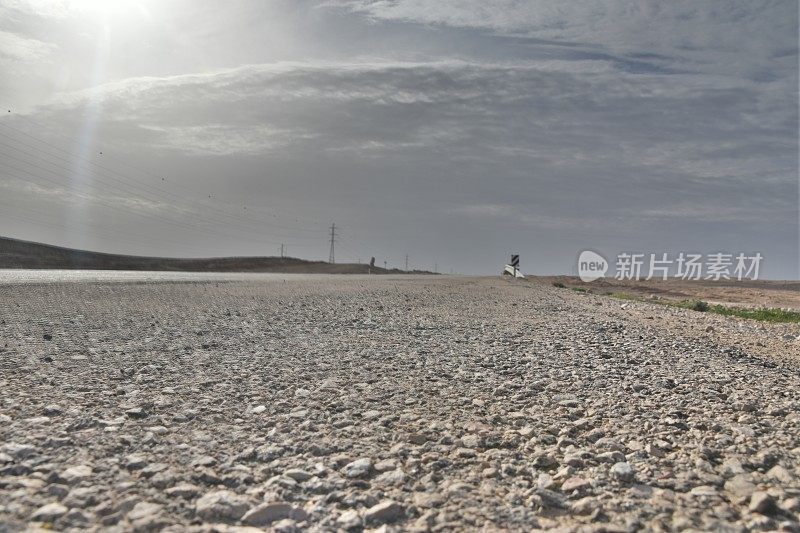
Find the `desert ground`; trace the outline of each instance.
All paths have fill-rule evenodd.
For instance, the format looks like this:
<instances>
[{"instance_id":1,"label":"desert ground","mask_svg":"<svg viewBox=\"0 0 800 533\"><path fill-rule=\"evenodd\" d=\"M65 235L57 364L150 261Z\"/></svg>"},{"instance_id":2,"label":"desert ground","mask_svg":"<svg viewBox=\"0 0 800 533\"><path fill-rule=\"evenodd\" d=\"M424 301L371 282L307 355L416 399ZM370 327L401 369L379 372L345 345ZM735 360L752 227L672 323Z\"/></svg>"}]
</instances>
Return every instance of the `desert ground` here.
<instances>
[{"instance_id":1,"label":"desert ground","mask_svg":"<svg viewBox=\"0 0 800 533\"><path fill-rule=\"evenodd\" d=\"M556 288L546 281L442 276L334 276L142 277L15 278L6 274L0 292L0 531L47 529L111 531L359 531L363 529L433 531L560 529L564 531L800 530L800 325L758 322Z\"/></svg>"}]
</instances>

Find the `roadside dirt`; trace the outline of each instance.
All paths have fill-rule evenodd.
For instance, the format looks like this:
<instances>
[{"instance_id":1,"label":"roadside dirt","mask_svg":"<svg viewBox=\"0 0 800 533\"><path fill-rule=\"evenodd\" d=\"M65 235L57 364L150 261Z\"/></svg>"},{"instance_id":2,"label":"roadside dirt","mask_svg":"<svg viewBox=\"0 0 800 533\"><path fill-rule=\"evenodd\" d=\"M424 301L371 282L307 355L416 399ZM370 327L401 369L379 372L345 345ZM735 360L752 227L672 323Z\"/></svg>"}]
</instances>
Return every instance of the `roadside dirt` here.
<instances>
[{"instance_id":1,"label":"roadside dirt","mask_svg":"<svg viewBox=\"0 0 800 533\"><path fill-rule=\"evenodd\" d=\"M536 276L531 278L544 283L562 283L568 287L583 287L597 294L626 293L645 297L675 300L699 299L710 303L731 304L743 307L770 307L796 310L800 311L800 281L750 280L740 281L690 281L677 279L640 281L602 279L587 283L582 282L579 278L571 276Z\"/></svg>"}]
</instances>

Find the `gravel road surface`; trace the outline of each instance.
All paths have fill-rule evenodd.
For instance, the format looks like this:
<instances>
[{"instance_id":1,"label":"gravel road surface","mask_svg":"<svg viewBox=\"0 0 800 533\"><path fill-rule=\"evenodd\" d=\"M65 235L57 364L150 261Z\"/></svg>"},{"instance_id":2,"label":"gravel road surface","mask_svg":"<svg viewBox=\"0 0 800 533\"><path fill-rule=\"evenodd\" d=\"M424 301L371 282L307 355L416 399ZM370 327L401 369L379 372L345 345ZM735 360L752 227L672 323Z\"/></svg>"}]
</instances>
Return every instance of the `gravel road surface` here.
<instances>
[{"instance_id":1,"label":"gravel road surface","mask_svg":"<svg viewBox=\"0 0 800 533\"><path fill-rule=\"evenodd\" d=\"M548 529L621 531L650 530L800 530L800 369L795 359L781 357L780 343L797 345L798 326L771 326L644 303L620 301L527 282L494 278L321 276L198 280L26 283L0 285L0 531L34 529L125 531L357 531L368 529L435 531ZM729 327L746 333L748 341L727 345L717 336L686 333L696 324L698 330ZM748 343L777 347L774 355L749 351Z\"/></svg>"}]
</instances>

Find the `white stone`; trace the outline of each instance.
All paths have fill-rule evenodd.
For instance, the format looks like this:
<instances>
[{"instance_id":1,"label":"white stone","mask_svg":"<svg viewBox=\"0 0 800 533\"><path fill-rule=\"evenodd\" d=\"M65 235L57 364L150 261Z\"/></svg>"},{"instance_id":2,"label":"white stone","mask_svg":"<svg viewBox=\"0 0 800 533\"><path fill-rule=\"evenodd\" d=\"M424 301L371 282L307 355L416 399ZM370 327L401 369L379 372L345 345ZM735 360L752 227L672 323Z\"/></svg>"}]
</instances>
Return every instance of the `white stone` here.
<instances>
[{"instance_id":1,"label":"white stone","mask_svg":"<svg viewBox=\"0 0 800 533\"><path fill-rule=\"evenodd\" d=\"M41 507L31 515L31 520L43 522L51 522L56 520L65 514L68 510L65 506L54 502Z\"/></svg>"}]
</instances>

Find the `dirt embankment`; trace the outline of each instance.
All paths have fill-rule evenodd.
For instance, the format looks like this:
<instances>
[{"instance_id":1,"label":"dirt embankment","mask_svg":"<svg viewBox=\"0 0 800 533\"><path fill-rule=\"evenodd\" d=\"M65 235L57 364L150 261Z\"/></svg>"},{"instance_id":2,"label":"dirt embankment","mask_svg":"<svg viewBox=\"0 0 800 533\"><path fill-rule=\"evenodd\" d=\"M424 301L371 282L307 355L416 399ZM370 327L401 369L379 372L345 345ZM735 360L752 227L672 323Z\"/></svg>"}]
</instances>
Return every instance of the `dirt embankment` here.
<instances>
[{"instance_id":1,"label":"dirt embankment","mask_svg":"<svg viewBox=\"0 0 800 533\"><path fill-rule=\"evenodd\" d=\"M340 263L334 264L318 261L310 261L296 258L266 257L176 258L135 256L103 253L72 249L8 238L0 237L0 268L114 270L153 271L228 272L328 273L333 274L369 274L406 273L396 269L386 269L365 264ZM426 274L430 272L412 271L408 273Z\"/></svg>"}]
</instances>

